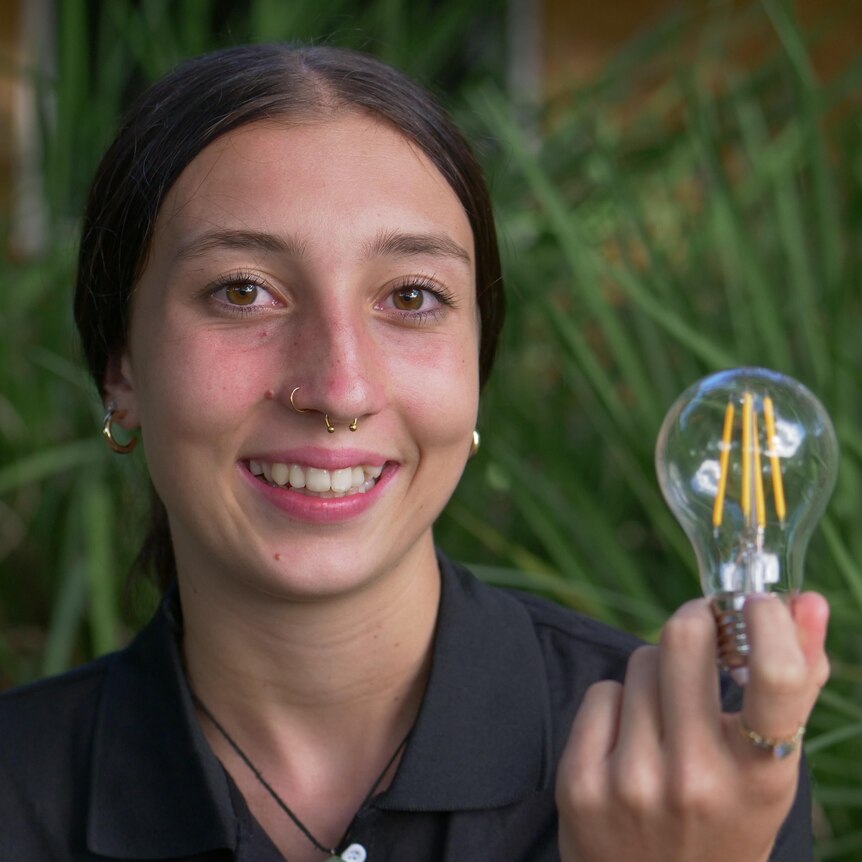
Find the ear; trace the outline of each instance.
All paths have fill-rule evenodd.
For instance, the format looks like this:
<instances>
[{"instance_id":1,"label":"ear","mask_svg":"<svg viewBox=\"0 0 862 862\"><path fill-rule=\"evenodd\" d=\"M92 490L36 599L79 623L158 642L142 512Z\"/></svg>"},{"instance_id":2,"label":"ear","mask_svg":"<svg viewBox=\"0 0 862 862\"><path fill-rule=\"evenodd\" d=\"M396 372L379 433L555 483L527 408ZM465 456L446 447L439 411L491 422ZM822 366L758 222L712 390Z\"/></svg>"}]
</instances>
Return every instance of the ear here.
<instances>
[{"instance_id":1,"label":"ear","mask_svg":"<svg viewBox=\"0 0 862 862\"><path fill-rule=\"evenodd\" d=\"M131 367L127 352L120 354L112 354L107 363L103 385L106 404L113 404L117 410L116 420L123 428L130 430L140 427L140 421L138 405Z\"/></svg>"}]
</instances>

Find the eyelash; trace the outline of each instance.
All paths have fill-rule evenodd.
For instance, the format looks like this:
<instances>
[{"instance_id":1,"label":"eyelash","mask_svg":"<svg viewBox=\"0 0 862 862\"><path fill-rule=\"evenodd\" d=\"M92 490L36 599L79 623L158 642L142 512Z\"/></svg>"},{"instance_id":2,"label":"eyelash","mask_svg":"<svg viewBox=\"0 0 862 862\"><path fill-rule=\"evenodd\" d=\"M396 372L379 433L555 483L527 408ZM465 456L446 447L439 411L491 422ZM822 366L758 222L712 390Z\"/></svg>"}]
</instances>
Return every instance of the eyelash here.
<instances>
[{"instance_id":1,"label":"eyelash","mask_svg":"<svg viewBox=\"0 0 862 862\"><path fill-rule=\"evenodd\" d=\"M388 309L398 317L418 325L440 319L447 309L457 307L454 295L438 283L422 278L408 278L391 289L387 297L391 297L398 292L415 288L431 295L440 305L432 309L412 311L394 308ZM220 276L216 281L206 288L205 295L212 300L219 291L230 287L245 284L250 284L270 292L265 280L254 272L238 271ZM240 306L221 300L215 300L223 312L239 317L247 317L266 312L266 306Z\"/></svg>"},{"instance_id":2,"label":"eyelash","mask_svg":"<svg viewBox=\"0 0 862 862\"><path fill-rule=\"evenodd\" d=\"M400 291L408 290L414 288L426 292L434 297L441 305L431 309L412 312L408 310L392 309L398 316L420 326L427 322L438 320L445 314L446 309L457 307L454 295L437 283L421 278L409 278L393 288L387 296L391 297Z\"/></svg>"},{"instance_id":3,"label":"eyelash","mask_svg":"<svg viewBox=\"0 0 862 862\"><path fill-rule=\"evenodd\" d=\"M213 299L219 291L231 287L245 284L249 284L267 291L272 295L272 291L268 287L266 281L253 272L238 271L220 276L214 283L207 287L205 293L208 298ZM266 312L267 308L263 306L241 306L220 300L213 300L219 305L220 309L230 314L240 317L246 317Z\"/></svg>"}]
</instances>

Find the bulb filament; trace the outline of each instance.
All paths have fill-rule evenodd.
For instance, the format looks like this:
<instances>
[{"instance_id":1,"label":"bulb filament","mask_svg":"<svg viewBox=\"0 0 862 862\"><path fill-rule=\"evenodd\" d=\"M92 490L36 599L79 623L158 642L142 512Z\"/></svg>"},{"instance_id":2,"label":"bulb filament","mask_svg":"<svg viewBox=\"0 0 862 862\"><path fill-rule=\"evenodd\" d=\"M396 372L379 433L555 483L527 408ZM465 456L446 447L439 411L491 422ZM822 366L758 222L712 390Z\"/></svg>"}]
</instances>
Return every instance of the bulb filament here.
<instances>
[{"instance_id":1,"label":"bulb filament","mask_svg":"<svg viewBox=\"0 0 862 862\"><path fill-rule=\"evenodd\" d=\"M762 455L758 417L752 392L744 392L742 400L741 433L741 462L742 482L740 503L746 525L757 530L759 536L766 527L766 502L762 469ZM763 418L766 429L766 453L771 467L773 499L776 515L783 527L786 514L786 508L780 462L777 451L774 406L771 398L767 396L762 399ZM722 436L720 446L720 473L713 511L713 527L716 534L723 521L736 409L733 402L728 402L725 412Z\"/></svg>"}]
</instances>

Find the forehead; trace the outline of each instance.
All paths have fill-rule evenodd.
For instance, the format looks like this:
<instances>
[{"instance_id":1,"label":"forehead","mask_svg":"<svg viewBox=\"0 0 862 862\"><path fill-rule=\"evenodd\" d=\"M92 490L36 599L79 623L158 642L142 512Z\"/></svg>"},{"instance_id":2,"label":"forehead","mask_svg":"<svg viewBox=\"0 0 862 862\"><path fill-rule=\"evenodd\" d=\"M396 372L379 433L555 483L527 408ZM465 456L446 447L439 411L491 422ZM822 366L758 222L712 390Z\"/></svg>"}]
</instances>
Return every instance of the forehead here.
<instances>
[{"instance_id":1,"label":"forehead","mask_svg":"<svg viewBox=\"0 0 862 862\"><path fill-rule=\"evenodd\" d=\"M472 251L472 231L460 201L441 173L420 149L387 123L366 115L351 113L324 120L257 122L228 133L210 144L188 164L166 197L158 215L153 240L158 245L174 245L192 234L215 228L231 227L280 233L287 230L304 240L337 228L358 232L381 229L443 230Z\"/></svg>"}]
</instances>

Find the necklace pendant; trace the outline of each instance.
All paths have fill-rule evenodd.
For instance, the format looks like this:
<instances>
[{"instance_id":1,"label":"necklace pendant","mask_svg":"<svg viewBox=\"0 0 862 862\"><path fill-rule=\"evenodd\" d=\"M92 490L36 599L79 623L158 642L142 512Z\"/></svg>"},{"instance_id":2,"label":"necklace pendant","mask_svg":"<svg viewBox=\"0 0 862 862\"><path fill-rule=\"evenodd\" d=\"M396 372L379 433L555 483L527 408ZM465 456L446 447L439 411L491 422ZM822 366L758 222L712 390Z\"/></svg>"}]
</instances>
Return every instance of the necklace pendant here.
<instances>
[{"instance_id":1,"label":"necklace pendant","mask_svg":"<svg viewBox=\"0 0 862 862\"><path fill-rule=\"evenodd\" d=\"M347 847L341 855L333 857L326 862L332 862L336 859L336 862L366 862L367 856L367 852L361 844L354 843Z\"/></svg>"}]
</instances>

